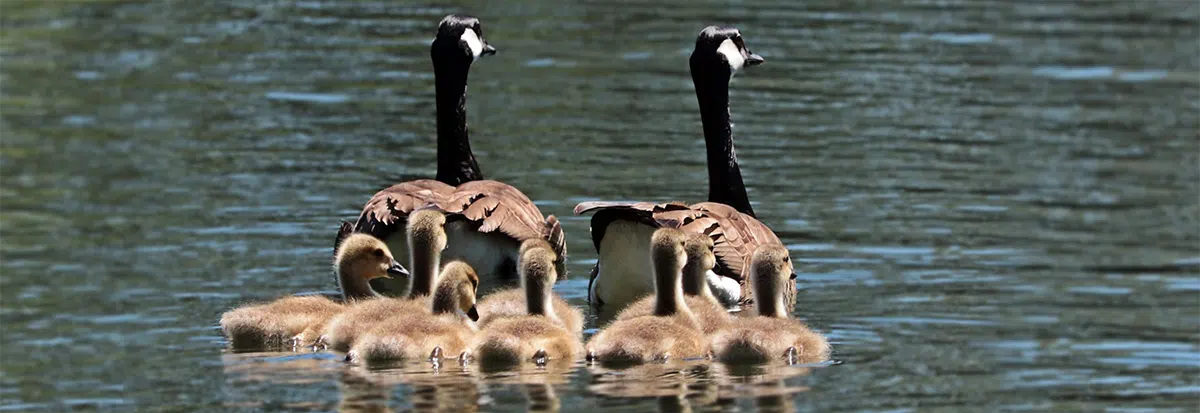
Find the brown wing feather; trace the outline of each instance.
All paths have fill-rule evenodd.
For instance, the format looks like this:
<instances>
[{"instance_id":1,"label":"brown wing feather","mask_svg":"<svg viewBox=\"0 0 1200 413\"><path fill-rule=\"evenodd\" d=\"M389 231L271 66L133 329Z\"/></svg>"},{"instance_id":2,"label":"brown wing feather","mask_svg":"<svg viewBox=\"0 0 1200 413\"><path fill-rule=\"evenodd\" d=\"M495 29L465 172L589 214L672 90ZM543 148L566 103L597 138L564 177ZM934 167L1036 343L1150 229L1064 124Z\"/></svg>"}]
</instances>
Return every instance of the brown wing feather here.
<instances>
[{"instance_id":1,"label":"brown wing feather","mask_svg":"<svg viewBox=\"0 0 1200 413\"><path fill-rule=\"evenodd\" d=\"M728 269L730 274L739 274L737 278L742 287L744 297L751 297L750 285L745 279L749 274L745 272L750 266L751 255L758 246L768 244L783 244L774 232L762 222L727 205L713 202L702 202L691 206L704 212L704 216L712 218L718 222L718 230L711 234L714 240L714 251L720 263ZM785 294L787 302L795 302L795 281L791 280Z\"/></svg>"},{"instance_id":2,"label":"brown wing feather","mask_svg":"<svg viewBox=\"0 0 1200 413\"><path fill-rule=\"evenodd\" d=\"M462 214L466 219L480 223L479 232L489 232L498 231L519 240L542 237L544 232L545 220L540 211L527 196L511 186L497 181L481 180L463 183L447 197L437 201L436 206L448 213Z\"/></svg>"},{"instance_id":3,"label":"brown wing feather","mask_svg":"<svg viewBox=\"0 0 1200 413\"><path fill-rule=\"evenodd\" d=\"M544 217L538 207L521 191L507 184L491 180L480 180L463 183L445 196L435 200L434 205L446 213L460 214L465 218L478 224L478 231L487 233L497 231L520 241L533 238L547 239L560 257L560 263L564 262L567 254L565 236L558 220L552 216ZM559 267L560 276L566 277L565 268Z\"/></svg>"},{"instance_id":4,"label":"brown wing feather","mask_svg":"<svg viewBox=\"0 0 1200 413\"><path fill-rule=\"evenodd\" d=\"M612 221L621 220L635 222L654 227L678 227L677 220L682 221L686 216L691 214L687 205L679 202L671 202L658 204L647 202L585 202L577 205L574 210L576 215L595 211L591 221L591 233L594 245L597 250L608 226Z\"/></svg>"},{"instance_id":5,"label":"brown wing feather","mask_svg":"<svg viewBox=\"0 0 1200 413\"><path fill-rule=\"evenodd\" d=\"M439 181L428 179L422 179L397 184L376 193L365 206L353 230L384 238L402 229L408 214L417 209L433 206L446 213L457 214L480 225L478 230L482 232L498 231L520 241L531 238L555 239L551 243L562 258L566 256L565 237L557 220L546 219L528 197L514 187L497 181L487 180L470 181L454 187Z\"/></svg>"},{"instance_id":6,"label":"brown wing feather","mask_svg":"<svg viewBox=\"0 0 1200 413\"><path fill-rule=\"evenodd\" d=\"M714 241L714 252L718 260L717 274L737 280L742 287L743 303L751 302L752 296L746 273L753 252L758 246L771 243L782 244L772 230L760 221L725 204L704 202L688 206L677 202L658 204L643 202L585 202L576 206L575 214L593 212L592 227L593 242L598 250L607 225L616 220L625 220L642 223L652 227L670 227L679 228L687 232L708 234ZM794 279L785 297L790 303L795 301Z\"/></svg>"},{"instance_id":7,"label":"brown wing feather","mask_svg":"<svg viewBox=\"0 0 1200 413\"><path fill-rule=\"evenodd\" d=\"M453 193L455 188L439 181L428 179L421 179L397 184L376 193L367 203L354 227L354 231L366 233L382 239L403 228L408 214L417 209L436 203L441 199Z\"/></svg>"},{"instance_id":8,"label":"brown wing feather","mask_svg":"<svg viewBox=\"0 0 1200 413\"><path fill-rule=\"evenodd\" d=\"M343 241L353 233L354 225L347 221L341 221L338 232L335 238L334 249L334 255L336 256L338 249Z\"/></svg>"},{"instance_id":9,"label":"brown wing feather","mask_svg":"<svg viewBox=\"0 0 1200 413\"><path fill-rule=\"evenodd\" d=\"M565 234L559 221L554 215L548 215L545 220L544 232L543 236L553 248L558 256L556 268L559 280L565 279L568 274L566 267L567 258L566 239Z\"/></svg>"}]
</instances>

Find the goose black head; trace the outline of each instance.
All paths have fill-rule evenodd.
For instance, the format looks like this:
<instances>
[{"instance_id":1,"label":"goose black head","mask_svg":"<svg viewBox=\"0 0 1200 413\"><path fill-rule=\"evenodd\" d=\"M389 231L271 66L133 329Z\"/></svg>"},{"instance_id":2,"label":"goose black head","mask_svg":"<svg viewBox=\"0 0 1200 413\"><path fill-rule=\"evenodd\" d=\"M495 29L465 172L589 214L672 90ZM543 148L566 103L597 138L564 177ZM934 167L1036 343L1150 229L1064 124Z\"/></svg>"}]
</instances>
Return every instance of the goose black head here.
<instances>
[{"instance_id":1,"label":"goose black head","mask_svg":"<svg viewBox=\"0 0 1200 413\"><path fill-rule=\"evenodd\" d=\"M739 30L732 26L709 26L702 30L697 37L695 49L690 59L691 68L694 73L701 70L710 71L719 65L727 69L730 77L743 67L759 65L765 61L762 57L751 52L745 45Z\"/></svg>"},{"instance_id":2,"label":"goose black head","mask_svg":"<svg viewBox=\"0 0 1200 413\"><path fill-rule=\"evenodd\" d=\"M437 34L432 46L431 53L432 58L436 62L441 58L452 59L468 64L484 56L496 54L496 49L486 42L479 20L472 16L457 14L452 14L447 16L440 22Z\"/></svg>"}]
</instances>

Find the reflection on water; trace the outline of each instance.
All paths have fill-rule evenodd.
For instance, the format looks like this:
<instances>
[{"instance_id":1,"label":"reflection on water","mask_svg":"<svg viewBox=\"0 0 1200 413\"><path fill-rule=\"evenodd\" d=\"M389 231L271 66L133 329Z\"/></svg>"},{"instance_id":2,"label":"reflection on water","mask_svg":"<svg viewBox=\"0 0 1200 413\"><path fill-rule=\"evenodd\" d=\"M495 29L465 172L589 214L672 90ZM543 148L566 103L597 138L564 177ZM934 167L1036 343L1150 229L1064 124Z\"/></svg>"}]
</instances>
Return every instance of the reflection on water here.
<instances>
[{"instance_id":1,"label":"reflection on water","mask_svg":"<svg viewBox=\"0 0 1200 413\"><path fill-rule=\"evenodd\" d=\"M223 361L227 390L225 408L281 408L303 410L335 410L344 412L521 410L542 412L575 411L581 408L610 410L621 409L673 412L719 409L724 410L744 405L755 411L775 412L794 411L796 397L810 388L801 383L814 367L798 366L733 366L703 362L675 362L614 370L582 364L542 367L530 365L510 371L487 373L475 366L445 365L434 368L427 362L400 363L383 369L344 365L328 354L259 353L243 355L226 354ZM294 395L273 400L268 394L287 388L305 388L309 386L321 388L322 396L315 399Z\"/></svg>"},{"instance_id":2,"label":"reflection on water","mask_svg":"<svg viewBox=\"0 0 1200 413\"><path fill-rule=\"evenodd\" d=\"M184 2L0 2L0 343L0 411L135 410L421 410L446 404L462 410L594 410L1018 411L1191 411L1200 391L1200 216L1200 35L1196 2L986 1L903 2L782 1L654 3L466 2L460 6L357 0L201 0ZM249 301L334 288L327 261L337 220L353 218L371 193L397 180L429 176L435 170L433 99L428 47L437 19L456 10L478 14L499 53L473 68L468 109L474 149L485 174L524 189L543 211L562 217L571 250L570 277L555 289L581 306L594 261L585 217L570 216L574 203L591 199L700 200L706 191L703 146L686 60L699 28L715 22L733 22L767 63L737 76L731 92L738 153L755 209L791 249L800 273L796 315L830 338L838 365L729 372L721 365L677 366L643 375L572 366L564 371L490 372L427 364L370 371L346 365L333 353L229 353L215 323L222 311Z\"/></svg>"}]
</instances>

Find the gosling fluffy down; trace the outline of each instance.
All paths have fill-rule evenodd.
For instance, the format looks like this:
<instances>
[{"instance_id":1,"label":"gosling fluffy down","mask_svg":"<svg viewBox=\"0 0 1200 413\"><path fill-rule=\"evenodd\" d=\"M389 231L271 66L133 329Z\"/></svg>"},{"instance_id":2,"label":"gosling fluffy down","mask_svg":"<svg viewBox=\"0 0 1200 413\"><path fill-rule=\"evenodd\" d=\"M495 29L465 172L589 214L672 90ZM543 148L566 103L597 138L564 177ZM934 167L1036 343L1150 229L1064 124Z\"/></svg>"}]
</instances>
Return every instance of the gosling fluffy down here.
<instances>
[{"instance_id":1,"label":"gosling fluffy down","mask_svg":"<svg viewBox=\"0 0 1200 413\"><path fill-rule=\"evenodd\" d=\"M610 326L593 337L586 346L589 360L608 365L637 364L653 361L663 361L673 358L695 358L707 356L709 344L695 317L686 306L680 284L682 270L686 259L685 250L686 234L676 229L664 228L656 231L651 238L651 259L654 271L656 303L653 315L614 321Z\"/></svg>"},{"instance_id":2,"label":"gosling fluffy down","mask_svg":"<svg viewBox=\"0 0 1200 413\"><path fill-rule=\"evenodd\" d=\"M432 357L439 360L442 356L455 357L463 353L477 330L474 321L478 319L475 296L479 283L478 275L469 265L461 261L454 261L447 264L439 276L437 287L431 300L431 311L427 313L414 313L395 316L372 326L351 348L346 359L371 363Z\"/></svg>"},{"instance_id":3,"label":"gosling fluffy down","mask_svg":"<svg viewBox=\"0 0 1200 413\"><path fill-rule=\"evenodd\" d=\"M752 256L750 280L755 291L757 316L740 319L732 327L720 332L713 337L713 353L718 360L730 363L759 363L780 360L786 363L809 363L828 360L830 351L828 341L820 334L811 330L798 320L790 319L784 297L784 290L789 287L789 281L793 273L793 267L786 248L781 245L764 245L756 249Z\"/></svg>"},{"instance_id":4,"label":"gosling fluffy down","mask_svg":"<svg viewBox=\"0 0 1200 413\"><path fill-rule=\"evenodd\" d=\"M682 285L685 305L695 316L705 334L711 335L724 328L730 323L731 318L726 308L720 304L716 297L712 294L707 281L707 273L715 266L716 260L713 242L706 234L689 234L685 246L687 261L683 269ZM656 297L651 295L637 301L624 309L614 319L623 320L653 314L656 303Z\"/></svg>"},{"instance_id":5,"label":"gosling fluffy down","mask_svg":"<svg viewBox=\"0 0 1200 413\"><path fill-rule=\"evenodd\" d=\"M235 348L265 348L283 346L294 346L311 343L326 322L344 310L345 306L322 296L294 296L279 299L270 303L240 307L223 314L220 321L223 332ZM366 234L354 234L342 242L335 256L335 264L345 302L377 296L369 287L368 281L377 278L389 278L394 275L402 275L404 271L383 242Z\"/></svg>"},{"instance_id":6,"label":"gosling fluffy down","mask_svg":"<svg viewBox=\"0 0 1200 413\"><path fill-rule=\"evenodd\" d=\"M557 278L555 261L557 257L550 245L542 240L531 240L523 243L518 265L522 294L519 302L507 301L506 310L520 309L524 313L493 318L482 330L471 347L471 356L485 366L507 366L531 361L540 365L552 361L568 363L578 358L582 351L579 335L581 330L569 330L580 327L582 316L578 310L567 305L564 300L554 295L552 288Z\"/></svg>"}]
</instances>

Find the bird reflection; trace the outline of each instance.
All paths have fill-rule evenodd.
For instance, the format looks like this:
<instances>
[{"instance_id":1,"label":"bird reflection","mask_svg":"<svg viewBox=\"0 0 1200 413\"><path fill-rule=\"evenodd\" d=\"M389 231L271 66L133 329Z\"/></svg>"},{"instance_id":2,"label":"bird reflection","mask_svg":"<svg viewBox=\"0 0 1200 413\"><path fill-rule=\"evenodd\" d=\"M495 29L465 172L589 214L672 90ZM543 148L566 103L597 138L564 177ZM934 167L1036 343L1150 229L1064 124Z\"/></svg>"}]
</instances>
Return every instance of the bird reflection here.
<instances>
[{"instance_id":1,"label":"bird reflection","mask_svg":"<svg viewBox=\"0 0 1200 413\"><path fill-rule=\"evenodd\" d=\"M497 370L482 366L478 368L483 382L487 384L488 394L499 394L511 391L518 391L526 398L526 410L534 412L558 412L561 408L561 403L554 386L559 385L564 385L570 381L570 374L574 371L576 366L574 362L558 363L552 363L542 366L526 364L513 369Z\"/></svg>"},{"instance_id":2,"label":"bird reflection","mask_svg":"<svg viewBox=\"0 0 1200 413\"><path fill-rule=\"evenodd\" d=\"M718 363L714 363L715 375L720 378L723 395L727 395L730 403L734 403L736 398L752 397L755 412L795 412L795 400L798 394L808 391L808 387L789 384L787 380L808 375L812 370L806 367L782 366L773 364L745 366L734 366Z\"/></svg>"},{"instance_id":3,"label":"bird reflection","mask_svg":"<svg viewBox=\"0 0 1200 413\"><path fill-rule=\"evenodd\" d=\"M449 363L433 369L425 362L392 364L388 369L377 370L360 367L353 367L348 370L346 376L356 378L343 380L343 403L344 411L360 412L389 411L386 406L388 395L402 385L399 391L403 392L404 387L408 388L408 396L397 399L411 403L411 410L417 412L440 412L444 411L467 412L477 412L481 403L481 396L477 379L469 370L455 363ZM384 404L381 410L369 410L375 406L368 404L366 409L358 409L356 405L351 406L347 402L351 400L378 400L371 397L378 396L382 391Z\"/></svg>"},{"instance_id":4,"label":"bird reflection","mask_svg":"<svg viewBox=\"0 0 1200 413\"><path fill-rule=\"evenodd\" d=\"M387 405L391 390L391 386L383 385L372 381L361 372L353 369L348 369L343 372L340 385L341 395L337 410L343 412L382 413L393 411Z\"/></svg>"},{"instance_id":5,"label":"bird reflection","mask_svg":"<svg viewBox=\"0 0 1200 413\"><path fill-rule=\"evenodd\" d=\"M709 363L701 361L694 362L676 362L661 364L646 364L623 369L610 369L596 366L590 367L591 381L587 389L593 394L613 398L655 398L660 412L690 412L693 407L711 405L719 400L719 389L711 371Z\"/></svg>"}]
</instances>

